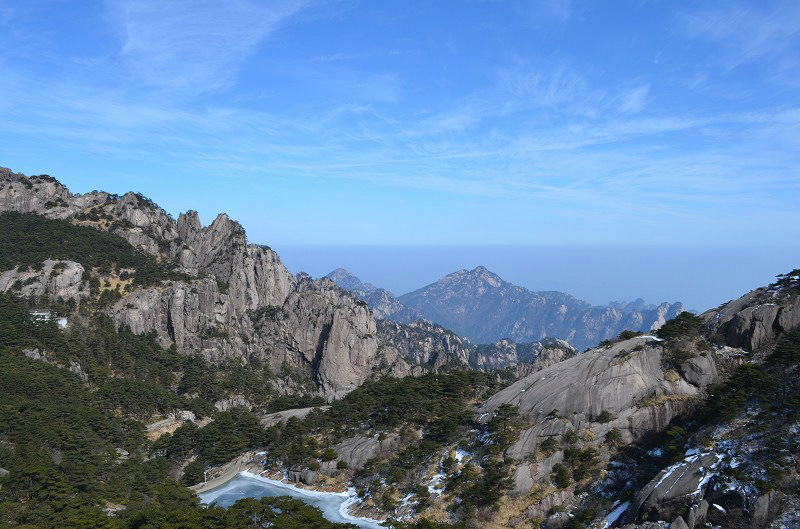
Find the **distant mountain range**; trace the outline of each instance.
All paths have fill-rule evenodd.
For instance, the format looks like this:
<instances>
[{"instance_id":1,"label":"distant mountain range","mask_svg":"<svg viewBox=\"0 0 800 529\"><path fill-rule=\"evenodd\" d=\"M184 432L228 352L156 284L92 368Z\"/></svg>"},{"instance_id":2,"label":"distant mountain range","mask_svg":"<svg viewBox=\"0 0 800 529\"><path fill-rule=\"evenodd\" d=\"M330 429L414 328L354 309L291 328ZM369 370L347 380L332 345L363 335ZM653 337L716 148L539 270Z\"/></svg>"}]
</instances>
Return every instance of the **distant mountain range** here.
<instances>
[{"instance_id":1,"label":"distant mountain range","mask_svg":"<svg viewBox=\"0 0 800 529\"><path fill-rule=\"evenodd\" d=\"M411 323L421 319L429 319L420 312L409 307L400 302L391 292L368 283L364 283L357 277L343 268L339 268L325 276L333 281L339 286L353 293L367 303L376 319L388 319L401 323Z\"/></svg>"},{"instance_id":2,"label":"distant mountain range","mask_svg":"<svg viewBox=\"0 0 800 529\"><path fill-rule=\"evenodd\" d=\"M326 276L342 287L351 291L368 304L376 318L408 323L423 318L444 326L475 343L494 343L505 338L518 342L529 342L550 338L564 339L578 349L590 347L606 339L615 338L622 330L647 331L655 329L686 309L681 302L649 305L640 299L629 303L613 302L606 306L596 306L565 293L553 291L535 292L505 281L484 267L480 266L472 270L462 269L418 290L396 297L388 291L360 281L357 277L343 269L337 269Z\"/></svg>"}]
</instances>

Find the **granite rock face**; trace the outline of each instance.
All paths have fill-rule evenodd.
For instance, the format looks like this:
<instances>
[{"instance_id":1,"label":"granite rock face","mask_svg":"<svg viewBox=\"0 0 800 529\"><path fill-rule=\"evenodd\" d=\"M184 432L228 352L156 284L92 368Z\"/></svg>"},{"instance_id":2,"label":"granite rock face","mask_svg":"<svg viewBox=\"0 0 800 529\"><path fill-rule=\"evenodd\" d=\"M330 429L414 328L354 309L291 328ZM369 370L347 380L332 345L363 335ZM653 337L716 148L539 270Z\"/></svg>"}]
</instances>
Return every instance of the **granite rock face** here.
<instances>
[{"instance_id":1,"label":"granite rock face","mask_svg":"<svg viewBox=\"0 0 800 529\"><path fill-rule=\"evenodd\" d=\"M409 324L403 324L389 320L377 320L379 341L384 350L391 350L394 356L402 359L410 366L436 370L450 367L467 368L485 371L498 369L513 368L519 378L577 354L576 350L563 340L548 339L535 342L518 344L508 340L501 340L493 344L475 345L439 325L423 320L419 320Z\"/></svg>"},{"instance_id":2,"label":"granite rock face","mask_svg":"<svg viewBox=\"0 0 800 529\"><path fill-rule=\"evenodd\" d=\"M714 469L719 463L722 457L715 453L710 453L692 455L662 471L636 494L627 515L628 523L662 520L671 520L678 516L686 515L688 518L690 510L695 502L703 499L704 486L714 474ZM691 518L697 519L699 511Z\"/></svg>"},{"instance_id":3,"label":"granite rock face","mask_svg":"<svg viewBox=\"0 0 800 529\"><path fill-rule=\"evenodd\" d=\"M517 405L521 413L536 421L542 420L554 410L560 415L568 418L574 428L590 423L605 410L617 417L616 421L607 423L623 427L633 435L647 423L652 423L653 429L664 426L663 419L636 405L645 399L673 395L695 396L699 389L682 379L672 383L666 379L662 364L663 346L649 337L638 337L616 343L610 347L602 347L555 364L517 382L494 395L484 403L479 414L481 422L488 421L492 413L502 404Z\"/></svg>"},{"instance_id":4,"label":"granite rock face","mask_svg":"<svg viewBox=\"0 0 800 529\"><path fill-rule=\"evenodd\" d=\"M519 378L577 355L579 352L564 340L549 338L533 342L523 343L517 343L507 339L500 340L492 344L482 344L475 347L470 363L473 368L485 370L509 368L514 368Z\"/></svg>"},{"instance_id":5,"label":"granite rock face","mask_svg":"<svg viewBox=\"0 0 800 529\"><path fill-rule=\"evenodd\" d=\"M260 420L263 426L267 427L286 422L291 418L303 419L309 415L312 411L317 410L324 412L331 408L328 406L322 406L316 407L297 408L261 415Z\"/></svg>"},{"instance_id":6,"label":"granite rock face","mask_svg":"<svg viewBox=\"0 0 800 529\"><path fill-rule=\"evenodd\" d=\"M247 307L247 291L243 288L235 298L233 288L227 293L220 292L218 283L208 277L190 284L177 282L165 288L151 288L138 290L118 301L108 312L118 324L129 326L134 333L144 333L154 330L165 347L173 344L188 354L200 354L215 363L235 358L243 362L253 357L268 362L276 373L285 365L307 375L317 391L332 399L341 396L364 382L376 366L377 344L375 324L366 306L329 283L316 283L305 277L293 282L294 288L279 306L256 304L254 309ZM280 292L266 293L253 288L258 300L279 300Z\"/></svg>"},{"instance_id":7,"label":"granite rock face","mask_svg":"<svg viewBox=\"0 0 800 529\"><path fill-rule=\"evenodd\" d=\"M43 262L41 270L29 269L21 272L19 268L0 273L0 291L5 292L12 291L28 298L32 296L36 297L47 296L63 300L73 300L77 301L88 296L89 292L88 286L83 282L84 269L81 264L70 261L52 260L48 259Z\"/></svg>"},{"instance_id":8,"label":"granite rock face","mask_svg":"<svg viewBox=\"0 0 800 529\"><path fill-rule=\"evenodd\" d=\"M549 438L560 439L568 431L574 432L602 451L608 450L603 445L604 436L613 429L617 429L624 444L632 442L651 432L664 430L672 419L690 410L695 399L701 395L702 384L716 379L711 373L705 373L701 380L693 383L677 374L670 376L663 366L664 345L652 337L642 336L618 342L609 347L601 347L544 368L516 382L489 398L478 411L476 420L484 424L490 421L495 411L503 404L515 405L529 426L522 431L516 441L506 452L506 456L520 462L514 477L516 494L523 494L535 484L548 480L552 467L558 460L560 452L544 460L535 457L544 441Z\"/></svg>"},{"instance_id":9,"label":"granite rock face","mask_svg":"<svg viewBox=\"0 0 800 529\"><path fill-rule=\"evenodd\" d=\"M454 333L438 325L421 320L408 324L403 324L388 320L378 320L377 325L378 335L381 343L393 349L412 366L423 366L434 369L438 369L448 365L468 366L473 346Z\"/></svg>"},{"instance_id":10,"label":"granite rock face","mask_svg":"<svg viewBox=\"0 0 800 529\"><path fill-rule=\"evenodd\" d=\"M346 463L349 468L357 470L363 469L367 461L374 458L388 455L399 443L399 437L395 434L391 434L382 439L375 437L359 436L346 439L337 445L333 447L337 454L338 460Z\"/></svg>"}]
</instances>

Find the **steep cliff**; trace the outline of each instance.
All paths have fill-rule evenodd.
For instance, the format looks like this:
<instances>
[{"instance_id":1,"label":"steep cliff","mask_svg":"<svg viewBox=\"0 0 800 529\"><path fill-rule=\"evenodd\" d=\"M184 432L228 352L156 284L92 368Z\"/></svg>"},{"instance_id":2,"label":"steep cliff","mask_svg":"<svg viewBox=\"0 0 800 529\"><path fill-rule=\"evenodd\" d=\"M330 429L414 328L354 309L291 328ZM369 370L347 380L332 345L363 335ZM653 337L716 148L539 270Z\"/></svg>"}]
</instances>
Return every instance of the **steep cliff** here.
<instances>
[{"instance_id":1,"label":"steep cliff","mask_svg":"<svg viewBox=\"0 0 800 529\"><path fill-rule=\"evenodd\" d=\"M587 526L596 529L622 526L628 529L663 527L792 527L800 523L797 465L798 461L800 390L796 373L800 359L800 323L795 318L800 290L800 271L794 270L777 281L707 313L700 318L684 314L666 324L655 336L638 336L604 346L546 368L498 392L484 403L476 419L486 424L497 420L509 404L520 411L523 429L503 455L515 461L513 493L522 497L554 482L562 490L544 496L569 507L570 517L528 509L527 513L541 517L546 527ZM598 505L605 505L606 515L597 517ZM610 459L604 471L592 466Z\"/></svg>"}]
</instances>

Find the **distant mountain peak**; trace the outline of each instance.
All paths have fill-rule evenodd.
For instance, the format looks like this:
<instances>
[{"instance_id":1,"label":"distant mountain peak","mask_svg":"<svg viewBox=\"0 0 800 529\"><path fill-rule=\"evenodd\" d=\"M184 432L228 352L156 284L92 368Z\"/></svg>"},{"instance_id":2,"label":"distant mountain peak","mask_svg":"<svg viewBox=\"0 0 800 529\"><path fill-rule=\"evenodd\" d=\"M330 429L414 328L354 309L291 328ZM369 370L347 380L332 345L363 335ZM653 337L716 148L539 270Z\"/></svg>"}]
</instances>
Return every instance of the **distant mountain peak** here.
<instances>
[{"instance_id":1,"label":"distant mountain peak","mask_svg":"<svg viewBox=\"0 0 800 529\"><path fill-rule=\"evenodd\" d=\"M357 276L342 268L338 268L325 276L342 288L348 290L367 303L375 319L390 319L402 323L410 323L424 318L422 314L405 306L390 292L369 283L363 283Z\"/></svg>"},{"instance_id":2,"label":"distant mountain peak","mask_svg":"<svg viewBox=\"0 0 800 529\"><path fill-rule=\"evenodd\" d=\"M356 276L344 268L337 268L325 276L344 289L352 291L359 291L367 293L377 290L377 287L369 283L364 283Z\"/></svg>"},{"instance_id":3,"label":"distant mountain peak","mask_svg":"<svg viewBox=\"0 0 800 529\"><path fill-rule=\"evenodd\" d=\"M471 274L475 276L481 280L495 287L500 287L506 282L496 274L492 272L485 267L481 265L471 271Z\"/></svg>"},{"instance_id":4,"label":"distant mountain peak","mask_svg":"<svg viewBox=\"0 0 800 529\"><path fill-rule=\"evenodd\" d=\"M487 284L493 287L498 288L503 287L506 283L502 278L488 269L481 265L471 270L462 269L447 275L440 279L437 283L441 285L463 284L465 286L477 286L478 283Z\"/></svg>"}]
</instances>

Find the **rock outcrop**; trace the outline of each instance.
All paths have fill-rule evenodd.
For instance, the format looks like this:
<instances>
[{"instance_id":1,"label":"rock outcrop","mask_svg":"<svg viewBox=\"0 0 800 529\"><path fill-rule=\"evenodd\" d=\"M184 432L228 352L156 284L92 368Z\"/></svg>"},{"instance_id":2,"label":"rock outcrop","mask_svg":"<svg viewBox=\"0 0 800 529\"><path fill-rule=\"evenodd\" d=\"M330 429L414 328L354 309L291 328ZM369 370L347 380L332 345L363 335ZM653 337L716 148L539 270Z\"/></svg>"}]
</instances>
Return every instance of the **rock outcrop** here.
<instances>
[{"instance_id":1,"label":"rock outcrop","mask_svg":"<svg viewBox=\"0 0 800 529\"><path fill-rule=\"evenodd\" d=\"M710 310L701 315L705 322L711 340L733 347L740 347L748 351L755 352L774 344L778 337L800 327L800 296L794 289L778 284L774 284L750 292L739 299L731 301L716 309Z\"/></svg>"},{"instance_id":2,"label":"rock outcrop","mask_svg":"<svg viewBox=\"0 0 800 529\"><path fill-rule=\"evenodd\" d=\"M470 364L473 368L485 370L509 368L515 368L518 377L523 377L579 354L577 350L564 340L547 338L539 341L524 343L516 343L507 339L500 340L493 344L484 344L476 346L471 356Z\"/></svg>"},{"instance_id":3,"label":"rock outcrop","mask_svg":"<svg viewBox=\"0 0 800 529\"><path fill-rule=\"evenodd\" d=\"M704 508L699 505L692 511L694 503L703 499L704 485L714 476L714 470L721 460L721 456L712 452L701 454L694 454L662 471L637 493L628 511L627 520L630 523L661 520L671 520L683 516L695 521L703 509L707 511L707 502ZM681 522L686 525L682 517Z\"/></svg>"},{"instance_id":4,"label":"rock outcrop","mask_svg":"<svg viewBox=\"0 0 800 529\"><path fill-rule=\"evenodd\" d=\"M391 347L412 366L424 366L428 368L437 369L450 365L465 367L469 366L471 353L474 347L454 333L438 325L421 320L408 324L403 324L388 320L378 320L377 325L378 335L382 344L386 347Z\"/></svg>"},{"instance_id":5,"label":"rock outcrop","mask_svg":"<svg viewBox=\"0 0 800 529\"><path fill-rule=\"evenodd\" d=\"M52 260L48 259L43 262L40 270L28 269L24 271L18 268L0 273L0 292L14 292L27 298L47 296L65 301L70 300L78 301L89 295L89 287L83 282L84 269L81 264L70 261Z\"/></svg>"},{"instance_id":6,"label":"rock outcrop","mask_svg":"<svg viewBox=\"0 0 800 529\"><path fill-rule=\"evenodd\" d=\"M378 320L377 325L379 341L384 350L391 349L396 357L403 359L416 372L414 368L432 369L436 370L453 367L486 371L510 368L514 370L517 377L522 377L579 353L564 340L548 339L535 342L518 344L505 339L492 344L475 345L439 325L423 320L419 320L409 324L403 324L389 320Z\"/></svg>"},{"instance_id":7,"label":"rock outcrop","mask_svg":"<svg viewBox=\"0 0 800 529\"><path fill-rule=\"evenodd\" d=\"M322 412L326 411L331 407L327 406L323 406L319 407L311 407L290 409L262 415L260 419L263 426L267 427L275 425L279 423L284 423L290 419L290 418L303 419L309 415L314 410L318 410Z\"/></svg>"},{"instance_id":8,"label":"rock outcrop","mask_svg":"<svg viewBox=\"0 0 800 529\"><path fill-rule=\"evenodd\" d=\"M399 443L399 436L396 434L390 434L382 438L377 437L359 436L346 439L333 447L337 454L338 460L346 463L349 468L357 470L363 469L366 463L371 459L388 455Z\"/></svg>"},{"instance_id":9,"label":"rock outcrop","mask_svg":"<svg viewBox=\"0 0 800 529\"><path fill-rule=\"evenodd\" d=\"M522 431L517 440L506 452L507 456L520 461L514 476L516 493L520 494L530 489L533 484L547 479L560 453L544 459L534 457L547 438L560 439L568 431L574 432L591 444L601 448L607 434L613 429L618 430L622 443L630 443L648 433L663 430L673 418L689 410L694 399L700 395L703 383L707 383L714 378L708 373L700 380L694 376L695 384L663 367L664 345L653 337L641 336L595 349L545 368L518 381L489 398L479 410L476 419L482 423L488 423L502 404L514 405L530 426Z\"/></svg>"}]
</instances>

